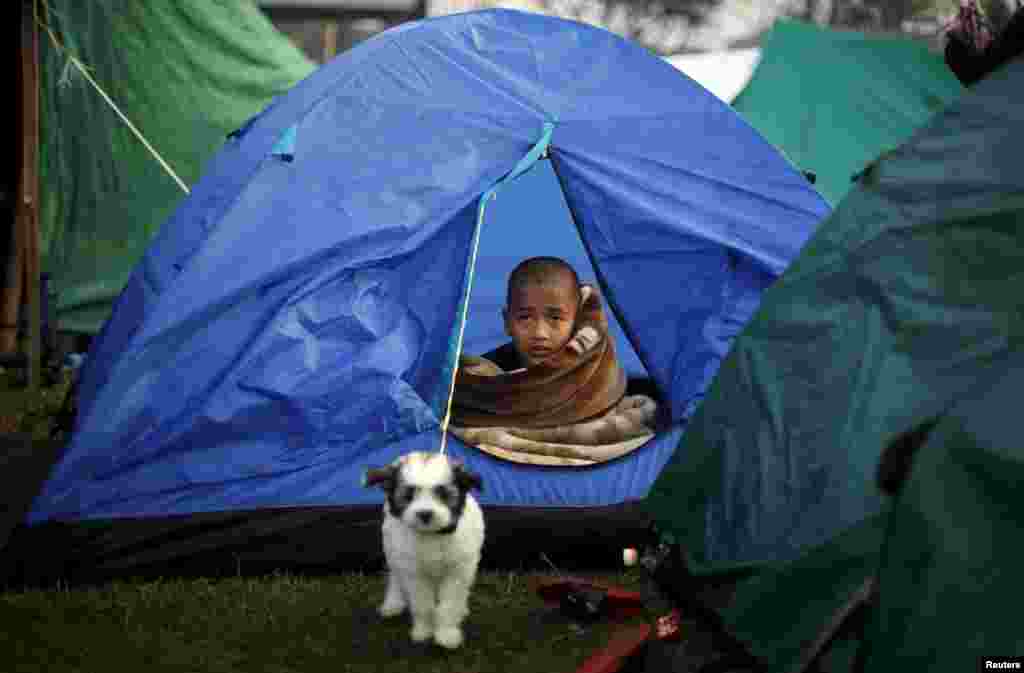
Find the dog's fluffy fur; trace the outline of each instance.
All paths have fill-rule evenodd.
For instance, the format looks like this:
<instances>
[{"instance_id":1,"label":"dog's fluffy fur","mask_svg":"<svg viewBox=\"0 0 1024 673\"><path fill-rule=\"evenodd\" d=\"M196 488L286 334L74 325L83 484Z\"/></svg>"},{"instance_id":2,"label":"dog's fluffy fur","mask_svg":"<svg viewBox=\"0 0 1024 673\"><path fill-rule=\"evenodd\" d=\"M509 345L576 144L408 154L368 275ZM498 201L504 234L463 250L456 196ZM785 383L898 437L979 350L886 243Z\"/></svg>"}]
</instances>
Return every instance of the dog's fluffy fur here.
<instances>
[{"instance_id":1,"label":"dog's fluffy fur","mask_svg":"<svg viewBox=\"0 0 1024 673\"><path fill-rule=\"evenodd\" d=\"M470 491L482 487L480 478L460 464L439 453L414 452L403 456L389 466L367 470L364 485L381 487L386 495L383 526L383 544L389 572L386 597L378 610L382 617L393 617L409 609L413 622L411 635L412 641L421 642L432 637L437 644L450 649L459 647L463 640L461 625L468 612L468 598L475 579L484 537L484 521L480 507Z\"/></svg>"}]
</instances>

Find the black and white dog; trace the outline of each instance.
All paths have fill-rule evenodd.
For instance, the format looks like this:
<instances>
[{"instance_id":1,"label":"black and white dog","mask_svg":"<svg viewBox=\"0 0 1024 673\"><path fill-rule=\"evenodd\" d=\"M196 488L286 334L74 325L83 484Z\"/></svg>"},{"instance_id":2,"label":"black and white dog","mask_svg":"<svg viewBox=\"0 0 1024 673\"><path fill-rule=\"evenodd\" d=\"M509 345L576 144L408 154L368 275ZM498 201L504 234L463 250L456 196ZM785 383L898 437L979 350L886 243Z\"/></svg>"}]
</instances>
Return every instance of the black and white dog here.
<instances>
[{"instance_id":1,"label":"black and white dog","mask_svg":"<svg viewBox=\"0 0 1024 673\"><path fill-rule=\"evenodd\" d=\"M385 467L368 469L363 485L381 487L386 495L383 526L383 544L389 572L387 594L378 611L382 617L396 616L409 608L413 622L411 637L413 641L422 642L432 637L440 646L457 649L463 641L461 625L468 612L468 597L476 575L484 537L484 522L481 509L470 491L483 488L480 477L441 453L412 452Z\"/></svg>"}]
</instances>

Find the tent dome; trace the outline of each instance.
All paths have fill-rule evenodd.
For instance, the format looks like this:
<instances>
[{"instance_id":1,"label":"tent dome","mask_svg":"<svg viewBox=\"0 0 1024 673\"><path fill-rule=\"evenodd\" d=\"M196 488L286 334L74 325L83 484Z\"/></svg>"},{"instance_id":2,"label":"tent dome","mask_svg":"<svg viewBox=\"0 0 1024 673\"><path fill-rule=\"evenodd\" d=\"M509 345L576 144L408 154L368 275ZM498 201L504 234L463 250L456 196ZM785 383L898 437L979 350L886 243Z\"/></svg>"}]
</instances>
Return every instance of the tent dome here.
<instances>
[{"instance_id":1,"label":"tent dome","mask_svg":"<svg viewBox=\"0 0 1024 673\"><path fill-rule=\"evenodd\" d=\"M94 344L82 374L79 418L69 445L33 505L30 522L150 518L271 508L377 506L380 494L358 487L362 471L412 449L437 449L473 239L479 222L496 256L507 239L546 241L545 221L523 221L514 230L492 231L480 201L489 190L511 190L513 169L550 166L592 269L637 359L668 405L674 428L626 458L586 469L552 469L509 464L450 440L448 449L483 474L485 505L519 507L599 507L641 499L677 444L687 417L764 290L795 256L829 207L794 167L723 103L663 60L608 31L561 19L507 10L489 10L412 22L375 36L320 68L229 137L194 189L159 231ZM482 246L474 278L485 279L493 268ZM490 281L500 296L504 277L479 280L482 293ZM545 157L530 154L545 139Z\"/></svg>"}]
</instances>

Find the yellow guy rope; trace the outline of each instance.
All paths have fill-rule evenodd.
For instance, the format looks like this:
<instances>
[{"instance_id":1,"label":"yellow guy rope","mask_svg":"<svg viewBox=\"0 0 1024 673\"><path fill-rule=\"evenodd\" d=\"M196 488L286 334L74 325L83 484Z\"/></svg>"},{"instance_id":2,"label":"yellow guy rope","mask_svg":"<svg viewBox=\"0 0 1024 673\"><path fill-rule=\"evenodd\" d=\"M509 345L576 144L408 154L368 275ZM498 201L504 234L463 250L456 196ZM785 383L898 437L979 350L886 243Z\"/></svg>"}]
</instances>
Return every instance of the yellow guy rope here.
<instances>
[{"instance_id":1,"label":"yellow guy rope","mask_svg":"<svg viewBox=\"0 0 1024 673\"><path fill-rule=\"evenodd\" d=\"M439 452L444 454L445 452L459 362L462 350L471 292L478 252L480 236L487 203L495 197L499 188L505 183L514 179L531 167L541 156L546 156L554 126L553 122L544 122L542 137L533 147L517 164L509 174L481 196L468 268L466 289L456 343L455 356L445 412L441 427L441 440Z\"/></svg>"},{"instance_id":2,"label":"yellow guy rope","mask_svg":"<svg viewBox=\"0 0 1024 673\"><path fill-rule=\"evenodd\" d=\"M56 49L66 55L69 60L81 73L151 154L182 190L185 194L189 194L190 190L185 183L125 115L120 110L110 97L91 76L86 66L75 56L65 49L56 36L49 25L42 22L39 17L37 7L34 6L35 14L35 20L38 26L47 32ZM49 13L51 10L46 0L40 0Z\"/></svg>"},{"instance_id":3,"label":"yellow guy rope","mask_svg":"<svg viewBox=\"0 0 1024 673\"><path fill-rule=\"evenodd\" d=\"M496 186L484 194L481 199L468 269L466 293L458 331L453 369L447 399L446 409L441 428L441 441L439 452L443 454L446 452L446 439L447 439L459 362L462 350L465 330L468 314L469 303L478 251L481 229L486 203L496 196Z\"/></svg>"}]
</instances>

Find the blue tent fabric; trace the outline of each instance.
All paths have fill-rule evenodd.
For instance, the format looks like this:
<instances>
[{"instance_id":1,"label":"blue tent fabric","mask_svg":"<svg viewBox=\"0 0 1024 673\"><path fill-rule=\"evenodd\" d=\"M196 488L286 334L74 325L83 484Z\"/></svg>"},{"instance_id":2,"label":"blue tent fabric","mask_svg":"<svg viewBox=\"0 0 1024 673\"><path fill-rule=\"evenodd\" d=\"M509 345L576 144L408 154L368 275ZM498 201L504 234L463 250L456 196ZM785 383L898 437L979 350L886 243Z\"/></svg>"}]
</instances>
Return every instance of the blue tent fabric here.
<instances>
[{"instance_id":1,"label":"blue tent fabric","mask_svg":"<svg viewBox=\"0 0 1024 673\"><path fill-rule=\"evenodd\" d=\"M267 507L373 503L381 496L358 485L365 467L390 461L405 451L437 449L461 301L480 197L514 169L552 124L549 156L508 187L551 169L585 250L585 263L602 287L636 358L628 367L646 371L665 396L675 427L623 459L587 469L537 468L500 461L450 439L449 450L483 475L485 505L599 506L642 498L679 441L686 420L736 334L754 311L761 292L788 265L829 208L793 167L724 104L662 60L611 33L578 23L515 11L489 10L407 23L366 41L310 75L228 138L195 187L157 234L94 344L82 373L79 414L72 440L32 507L29 522L153 516ZM491 273L512 241L545 240L545 220L499 229L484 215L473 292L500 304L505 278ZM482 344L470 309L466 349ZM481 331L493 330L496 318L483 315Z\"/></svg>"}]
</instances>

